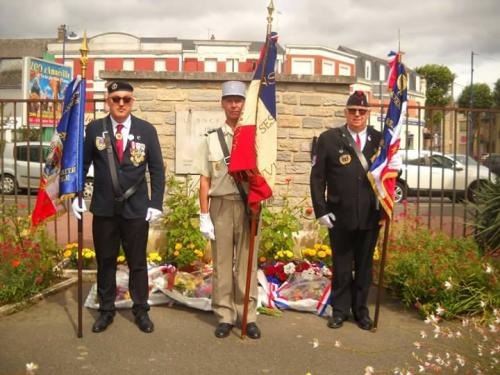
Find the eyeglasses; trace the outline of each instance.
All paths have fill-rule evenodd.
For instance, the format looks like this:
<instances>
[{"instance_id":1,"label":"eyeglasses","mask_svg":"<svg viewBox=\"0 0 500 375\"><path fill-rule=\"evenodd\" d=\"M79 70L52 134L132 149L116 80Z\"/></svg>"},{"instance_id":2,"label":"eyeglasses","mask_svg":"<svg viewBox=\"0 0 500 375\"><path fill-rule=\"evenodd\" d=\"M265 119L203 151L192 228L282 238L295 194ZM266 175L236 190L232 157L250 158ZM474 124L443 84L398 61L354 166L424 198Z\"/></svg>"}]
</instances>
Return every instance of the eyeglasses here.
<instances>
[{"instance_id":1,"label":"eyeglasses","mask_svg":"<svg viewBox=\"0 0 500 375\"><path fill-rule=\"evenodd\" d=\"M129 104L133 99L132 97L128 96L123 97L117 96L113 96L109 98L113 101L113 103L119 104L122 99L124 104Z\"/></svg>"},{"instance_id":2,"label":"eyeglasses","mask_svg":"<svg viewBox=\"0 0 500 375\"><path fill-rule=\"evenodd\" d=\"M360 116L364 116L367 112L369 110L364 109L350 108L348 108L348 112L350 115L354 115L359 114Z\"/></svg>"}]
</instances>

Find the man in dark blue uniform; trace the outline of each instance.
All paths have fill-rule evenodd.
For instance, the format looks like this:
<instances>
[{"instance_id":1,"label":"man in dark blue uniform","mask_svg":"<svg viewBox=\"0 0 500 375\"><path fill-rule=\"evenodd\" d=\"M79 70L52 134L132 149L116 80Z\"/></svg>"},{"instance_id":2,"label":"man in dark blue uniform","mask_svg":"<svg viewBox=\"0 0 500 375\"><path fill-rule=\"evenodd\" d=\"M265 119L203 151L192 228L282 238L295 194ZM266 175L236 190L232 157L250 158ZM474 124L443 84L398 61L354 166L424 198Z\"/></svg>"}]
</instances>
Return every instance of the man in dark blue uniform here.
<instances>
[{"instance_id":1,"label":"man in dark blue uniform","mask_svg":"<svg viewBox=\"0 0 500 375\"><path fill-rule=\"evenodd\" d=\"M374 325L369 316L367 303L372 271L372 259L379 232L380 211L377 199L367 177L367 172L379 147L382 135L379 131L367 126L369 111L366 95L361 91L356 91L348 99L345 111L347 123L343 127L330 129L322 133L318 139L312 165L310 184L312 200L315 214L321 224L329 228L329 236L333 251L332 306L332 315L327 323L329 328L340 328L351 313L360 328L370 330Z\"/></svg>"},{"instance_id":2,"label":"man in dark blue uniform","mask_svg":"<svg viewBox=\"0 0 500 375\"><path fill-rule=\"evenodd\" d=\"M97 263L97 284L100 307L100 316L93 325L92 332L103 332L112 322L115 314L116 276L117 257L121 245L125 253L130 272L129 287L136 323L141 330L148 333L153 331L154 326L148 315L149 306L147 301L149 292L146 253L149 223L161 215L165 181L163 158L155 126L130 114L134 100L132 87L128 82L117 81L109 83L107 101L111 114L103 119L93 121L87 126L84 147L84 176L92 162L94 166L94 188L90 208L93 215L92 231ZM77 200L73 200L73 210L76 216L86 210L85 205L79 208ZM151 198L149 197L145 171L149 170L151 189Z\"/></svg>"}]
</instances>

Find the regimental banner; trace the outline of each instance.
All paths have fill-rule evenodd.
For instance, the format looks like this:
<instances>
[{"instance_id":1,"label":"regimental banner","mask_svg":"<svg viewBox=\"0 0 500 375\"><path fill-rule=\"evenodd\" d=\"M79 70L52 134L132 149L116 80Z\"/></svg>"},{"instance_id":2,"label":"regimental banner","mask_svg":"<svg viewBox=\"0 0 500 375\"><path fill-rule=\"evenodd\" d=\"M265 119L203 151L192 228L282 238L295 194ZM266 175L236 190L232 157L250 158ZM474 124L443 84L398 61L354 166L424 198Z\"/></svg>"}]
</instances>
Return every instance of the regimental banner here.
<instances>
[{"instance_id":1,"label":"regimental banner","mask_svg":"<svg viewBox=\"0 0 500 375\"><path fill-rule=\"evenodd\" d=\"M43 99L60 100L60 103L48 102L34 102L26 104L23 118L28 120L28 125L32 125L53 126L57 124L62 114L62 102L65 90L73 78L73 69L64 65L53 62L31 57L25 57L23 60L23 95L24 99L31 99L38 100Z\"/></svg>"}]
</instances>

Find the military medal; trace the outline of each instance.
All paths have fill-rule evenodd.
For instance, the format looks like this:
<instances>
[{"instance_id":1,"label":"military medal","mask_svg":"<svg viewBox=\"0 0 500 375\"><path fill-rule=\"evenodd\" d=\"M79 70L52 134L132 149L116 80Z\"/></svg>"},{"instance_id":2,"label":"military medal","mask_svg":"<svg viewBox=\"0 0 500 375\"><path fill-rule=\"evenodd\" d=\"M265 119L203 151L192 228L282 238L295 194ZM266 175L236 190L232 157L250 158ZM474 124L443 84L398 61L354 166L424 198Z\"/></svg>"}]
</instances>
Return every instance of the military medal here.
<instances>
[{"instance_id":1,"label":"military medal","mask_svg":"<svg viewBox=\"0 0 500 375\"><path fill-rule=\"evenodd\" d=\"M339 161L342 165L346 165L350 163L352 160L352 158L350 154L344 154L340 156Z\"/></svg>"},{"instance_id":2,"label":"military medal","mask_svg":"<svg viewBox=\"0 0 500 375\"><path fill-rule=\"evenodd\" d=\"M104 150L106 147L105 141L103 137L96 137L95 142L96 148L100 151Z\"/></svg>"},{"instance_id":3,"label":"military medal","mask_svg":"<svg viewBox=\"0 0 500 375\"><path fill-rule=\"evenodd\" d=\"M122 140L123 137L121 133L117 133L115 136L116 139L118 140Z\"/></svg>"},{"instance_id":4,"label":"military medal","mask_svg":"<svg viewBox=\"0 0 500 375\"><path fill-rule=\"evenodd\" d=\"M145 144L136 142L130 142L130 159L133 165L137 167L138 166L144 162L145 158L145 150L146 148Z\"/></svg>"}]
</instances>

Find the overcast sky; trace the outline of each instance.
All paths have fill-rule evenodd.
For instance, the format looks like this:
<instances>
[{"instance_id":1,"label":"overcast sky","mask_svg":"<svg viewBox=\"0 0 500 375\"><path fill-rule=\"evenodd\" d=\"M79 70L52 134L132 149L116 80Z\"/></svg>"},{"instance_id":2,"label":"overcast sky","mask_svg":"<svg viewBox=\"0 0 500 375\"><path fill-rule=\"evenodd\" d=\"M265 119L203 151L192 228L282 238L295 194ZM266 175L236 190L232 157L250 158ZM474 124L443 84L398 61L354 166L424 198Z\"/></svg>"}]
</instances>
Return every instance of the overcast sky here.
<instances>
[{"instance_id":1,"label":"overcast sky","mask_svg":"<svg viewBox=\"0 0 500 375\"><path fill-rule=\"evenodd\" d=\"M474 82L485 82L491 86L500 76L500 0L424 0L412 1L368 0L275 0L274 28L280 34L280 44L301 44L320 45L332 48L342 45L383 58L390 50L398 48L398 29L400 29L401 48L406 54L404 60L411 68L431 63L447 65L457 76L455 94L459 93L470 82L471 50L478 54L474 58ZM193 39L206 39L213 33L218 40L264 40L268 0L108 0L0 0L0 37L55 37L58 25L67 24L69 29L80 34L86 29L88 37L104 32L121 31L144 37L154 36Z\"/></svg>"}]
</instances>

